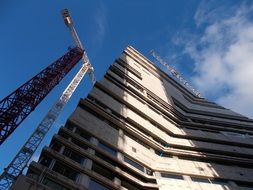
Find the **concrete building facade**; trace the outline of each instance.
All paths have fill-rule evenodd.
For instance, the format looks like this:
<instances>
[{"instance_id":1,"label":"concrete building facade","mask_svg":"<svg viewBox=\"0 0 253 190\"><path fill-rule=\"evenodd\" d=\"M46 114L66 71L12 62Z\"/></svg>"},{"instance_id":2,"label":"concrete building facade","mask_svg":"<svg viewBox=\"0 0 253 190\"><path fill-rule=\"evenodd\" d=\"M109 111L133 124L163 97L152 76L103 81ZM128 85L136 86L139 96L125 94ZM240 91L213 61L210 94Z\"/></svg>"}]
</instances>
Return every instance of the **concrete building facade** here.
<instances>
[{"instance_id":1,"label":"concrete building facade","mask_svg":"<svg viewBox=\"0 0 253 190\"><path fill-rule=\"evenodd\" d=\"M85 99L81 99L77 107L66 123L52 139L50 145L44 148L38 162L31 162L26 176L20 176L14 185L13 189L31 190L35 189L78 190L105 190L109 189L150 190L229 190L253 190L253 121L239 114L196 96L187 90L137 51L133 47L129 46L107 71L103 79L96 83L93 89Z\"/></svg>"}]
</instances>

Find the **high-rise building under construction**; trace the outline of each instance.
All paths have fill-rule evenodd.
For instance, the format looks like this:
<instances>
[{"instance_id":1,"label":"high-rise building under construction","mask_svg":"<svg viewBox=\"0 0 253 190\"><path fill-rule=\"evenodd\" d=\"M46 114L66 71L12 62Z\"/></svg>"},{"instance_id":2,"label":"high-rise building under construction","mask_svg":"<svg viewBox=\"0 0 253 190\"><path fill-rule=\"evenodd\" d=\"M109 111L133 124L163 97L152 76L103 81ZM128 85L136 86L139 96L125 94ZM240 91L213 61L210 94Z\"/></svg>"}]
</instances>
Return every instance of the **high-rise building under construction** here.
<instances>
[{"instance_id":1,"label":"high-rise building under construction","mask_svg":"<svg viewBox=\"0 0 253 190\"><path fill-rule=\"evenodd\" d=\"M93 89L85 99L81 99L77 107L66 123L52 139L50 145L43 149L38 162L32 162L29 167L26 176L20 176L14 185L13 189L31 190L40 189L46 190L50 189L57 190L82 190L86 189L93 190L120 189L139 190L167 190L171 189L190 190L246 190L253 189L253 121L239 114L196 96L157 67L132 47L127 47L122 54L108 70L103 79L96 83Z\"/></svg>"}]
</instances>

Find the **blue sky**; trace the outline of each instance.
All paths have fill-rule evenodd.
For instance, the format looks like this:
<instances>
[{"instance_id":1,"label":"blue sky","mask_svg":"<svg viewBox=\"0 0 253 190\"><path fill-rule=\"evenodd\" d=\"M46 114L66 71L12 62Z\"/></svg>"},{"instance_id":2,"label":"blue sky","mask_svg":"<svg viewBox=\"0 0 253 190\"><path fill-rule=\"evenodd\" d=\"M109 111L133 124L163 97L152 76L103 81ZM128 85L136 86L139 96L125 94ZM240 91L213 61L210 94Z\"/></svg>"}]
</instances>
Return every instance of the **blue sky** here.
<instances>
[{"instance_id":1,"label":"blue sky","mask_svg":"<svg viewBox=\"0 0 253 190\"><path fill-rule=\"evenodd\" d=\"M51 1L47 0L41 1L28 0L24 1L12 0L2 0L0 4L0 19L1 23L0 38L0 99L3 98L66 52L68 47L73 45L71 37L61 18L60 11L64 8L68 8L72 16L79 35L87 51L89 57L95 69L95 75L97 79L101 79L107 69L120 54L127 45L131 45L153 61L148 52L153 48L168 62L175 67L208 99L253 118L253 96L253 87L251 83L253 79L253 21L253 1L223 0L210 1L190 0L179 0L175 1L159 0L133 0L103 1L95 0ZM79 65L69 73L67 77L55 88L37 108L8 139L0 148L0 172L5 168L29 136L80 67ZM85 97L91 88L91 83L87 76L79 86L58 120L54 127L47 136L41 147L49 143L52 136L66 120L77 104L80 98ZM38 151L35 156L39 155Z\"/></svg>"}]
</instances>

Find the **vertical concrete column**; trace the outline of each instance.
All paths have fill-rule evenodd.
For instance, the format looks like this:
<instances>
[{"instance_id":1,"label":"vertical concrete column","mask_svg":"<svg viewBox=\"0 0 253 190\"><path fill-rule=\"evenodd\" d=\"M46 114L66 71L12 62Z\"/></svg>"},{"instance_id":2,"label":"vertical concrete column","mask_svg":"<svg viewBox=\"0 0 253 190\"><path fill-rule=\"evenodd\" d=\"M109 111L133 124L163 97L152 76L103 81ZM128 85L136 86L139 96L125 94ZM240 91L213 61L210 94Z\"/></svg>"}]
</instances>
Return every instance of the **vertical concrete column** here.
<instances>
[{"instance_id":1,"label":"vertical concrete column","mask_svg":"<svg viewBox=\"0 0 253 190\"><path fill-rule=\"evenodd\" d=\"M52 170L53 167L56 161L56 159L52 159L52 160L48 168ZM61 149L60 147L59 153L62 154L64 150L65 146L61 144ZM55 150L52 149L54 152ZM51 146L49 147L51 148Z\"/></svg>"},{"instance_id":2,"label":"vertical concrete column","mask_svg":"<svg viewBox=\"0 0 253 190\"><path fill-rule=\"evenodd\" d=\"M155 154L155 151L151 146L149 150L151 150L149 151Z\"/></svg>"},{"instance_id":3,"label":"vertical concrete column","mask_svg":"<svg viewBox=\"0 0 253 190\"><path fill-rule=\"evenodd\" d=\"M154 172L154 176L157 178L161 178L161 176L160 172Z\"/></svg>"},{"instance_id":4,"label":"vertical concrete column","mask_svg":"<svg viewBox=\"0 0 253 190\"><path fill-rule=\"evenodd\" d=\"M53 168L56 161L56 159L53 159L49 166L49 169L53 170L51 169ZM60 154L63 154L65 147L66 146L62 145L59 151Z\"/></svg>"},{"instance_id":5,"label":"vertical concrete column","mask_svg":"<svg viewBox=\"0 0 253 190\"><path fill-rule=\"evenodd\" d=\"M121 180L118 178L116 177L115 176L113 181L115 185L120 187L121 185Z\"/></svg>"},{"instance_id":6,"label":"vertical concrete column","mask_svg":"<svg viewBox=\"0 0 253 190\"><path fill-rule=\"evenodd\" d=\"M183 175L184 180L188 183L188 187L192 189L194 189L194 186L192 186L192 182L193 183L190 177L191 176Z\"/></svg>"},{"instance_id":7,"label":"vertical concrete column","mask_svg":"<svg viewBox=\"0 0 253 190\"><path fill-rule=\"evenodd\" d=\"M73 137L68 137L67 141L70 142L71 142L72 138Z\"/></svg>"},{"instance_id":8,"label":"vertical concrete column","mask_svg":"<svg viewBox=\"0 0 253 190\"><path fill-rule=\"evenodd\" d=\"M123 161L124 161L124 155L120 152L118 152L117 156L118 160Z\"/></svg>"},{"instance_id":9,"label":"vertical concrete column","mask_svg":"<svg viewBox=\"0 0 253 190\"><path fill-rule=\"evenodd\" d=\"M124 133L122 129L119 129L119 135L117 144L119 148L123 148L124 150Z\"/></svg>"},{"instance_id":10,"label":"vertical concrete column","mask_svg":"<svg viewBox=\"0 0 253 190\"><path fill-rule=\"evenodd\" d=\"M86 175L82 173L81 174L80 173L76 182L82 186L83 186L87 189L88 189L90 180L90 178Z\"/></svg>"},{"instance_id":11,"label":"vertical concrete column","mask_svg":"<svg viewBox=\"0 0 253 190\"><path fill-rule=\"evenodd\" d=\"M66 146L62 145L59 151L60 154L63 154L65 147Z\"/></svg>"},{"instance_id":12,"label":"vertical concrete column","mask_svg":"<svg viewBox=\"0 0 253 190\"><path fill-rule=\"evenodd\" d=\"M147 94L146 90L143 90L143 95L147 97Z\"/></svg>"},{"instance_id":13,"label":"vertical concrete column","mask_svg":"<svg viewBox=\"0 0 253 190\"><path fill-rule=\"evenodd\" d=\"M159 189L165 190L164 189L164 183L162 183L161 177L162 179L161 174L160 172L154 172L154 175L156 179L157 183L159 187Z\"/></svg>"},{"instance_id":14,"label":"vertical concrete column","mask_svg":"<svg viewBox=\"0 0 253 190\"><path fill-rule=\"evenodd\" d=\"M73 127L73 131L71 132L75 133L76 131L76 127Z\"/></svg>"}]
</instances>

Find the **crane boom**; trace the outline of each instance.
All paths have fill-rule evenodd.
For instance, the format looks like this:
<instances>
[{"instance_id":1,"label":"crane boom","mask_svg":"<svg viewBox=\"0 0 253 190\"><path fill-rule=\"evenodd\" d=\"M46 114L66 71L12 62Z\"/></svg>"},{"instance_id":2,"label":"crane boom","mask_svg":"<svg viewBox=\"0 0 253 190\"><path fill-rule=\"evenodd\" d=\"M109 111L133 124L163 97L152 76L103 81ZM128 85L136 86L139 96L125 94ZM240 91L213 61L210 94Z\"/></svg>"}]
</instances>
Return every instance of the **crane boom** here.
<instances>
[{"instance_id":1,"label":"crane boom","mask_svg":"<svg viewBox=\"0 0 253 190\"><path fill-rule=\"evenodd\" d=\"M93 72L93 68L89 60L86 52L84 51L82 58L83 62L84 62L82 66L78 72L64 91L59 99L55 103L37 127L33 133L20 150L8 166L0 177L0 190L6 190L10 188L17 178L22 172L27 165L32 156L35 152L47 133L53 125L55 121L64 107L71 97L77 87L87 72L88 72L92 80L93 84L95 83L95 78ZM79 42L78 47L84 49L75 31L75 36L79 40L75 42Z\"/></svg>"},{"instance_id":2,"label":"crane boom","mask_svg":"<svg viewBox=\"0 0 253 190\"><path fill-rule=\"evenodd\" d=\"M27 165L32 156L37 149L40 144L49 130L53 125L55 121L75 90L86 73L88 69L87 65L82 65L81 69L78 72L68 86L64 91L59 99L60 100L57 100L53 106L42 120L38 126L30 137L26 142L12 161L8 166L0 177L0 190L5 190L9 189L16 179L22 172Z\"/></svg>"},{"instance_id":3,"label":"crane boom","mask_svg":"<svg viewBox=\"0 0 253 190\"><path fill-rule=\"evenodd\" d=\"M202 97L200 93L201 92L199 92L190 85L188 81L182 77L182 76L177 70L172 67L167 63L153 50L151 50L150 53L157 61L168 69L174 77L178 79L185 87L198 97L200 98Z\"/></svg>"},{"instance_id":4,"label":"crane boom","mask_svg":"<svg viewBox=\"0 0 253 190\"><path fill-rule=\"evenodd\" d=\"M8 137L36 107L49 93L66 75L78 62L82 58L83 52L81 48L77 47L77 48L72 49L63 56L36 75L9 95L0 101L0 146Z\"/></svg>"},{"instance_id":5,"label":"crane boom","mask_svg":"<svg viewBox=\"0 0 253 190\"><path fill-rule=\"evenodd\" d=\"M91 80L94 85L96 81L95 78L93 70L94 72L94 70L92 66L82 43L79 38L75 29L73 21L68 10L67 9L63 9L61 12L65 23L68 28L69 29L73 39L77 47L78 47L84 50L84 53L82 57L83 64L87 64L88 68L88 72Z\"/></svg>"}]
</instances>

